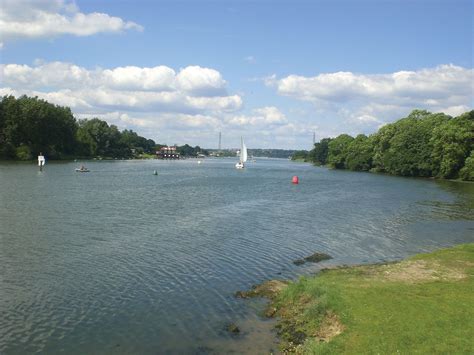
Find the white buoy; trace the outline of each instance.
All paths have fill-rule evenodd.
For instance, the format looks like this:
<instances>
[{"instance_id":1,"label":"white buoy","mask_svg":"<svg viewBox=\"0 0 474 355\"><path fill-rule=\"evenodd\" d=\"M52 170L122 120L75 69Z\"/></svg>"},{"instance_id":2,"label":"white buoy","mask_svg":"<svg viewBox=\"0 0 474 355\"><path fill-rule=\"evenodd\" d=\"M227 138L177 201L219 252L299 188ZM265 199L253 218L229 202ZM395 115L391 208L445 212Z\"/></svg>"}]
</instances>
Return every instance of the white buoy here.
<instances>
[{"instance_id":1,"label":"white buoy","mask_svg":"<svg viewBox=\"0 0 474 355\"><path fill-rule=\"evenodd\" d=\"M42 154L41 151L38 157L38 165L41 172L42 170L42 168L45 164L45 158Z\"/></svg>"},{"instance_id":2,"label":"white buoy","mask_svg":"<svg viewBox=\"0 0 474 355\"><path fill-rule=\"evenodd\" d=\"M198 164L201 164L201 161L199 159Z\"/></svg>"}]
</instances>

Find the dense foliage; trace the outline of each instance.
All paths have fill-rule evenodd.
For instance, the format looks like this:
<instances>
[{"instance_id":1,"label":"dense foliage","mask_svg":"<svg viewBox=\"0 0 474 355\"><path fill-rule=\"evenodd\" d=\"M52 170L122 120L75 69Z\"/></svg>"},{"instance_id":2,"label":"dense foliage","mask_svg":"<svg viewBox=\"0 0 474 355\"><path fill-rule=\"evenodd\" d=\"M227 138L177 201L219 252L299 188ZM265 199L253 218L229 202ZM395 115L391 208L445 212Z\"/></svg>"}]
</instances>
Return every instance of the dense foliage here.
<instances>
[{"instance_id":1,"label":"dense foliage","mask_svg":"<svg viewBox=\"0 0 474 355\"><path fill-rule=\"evenodd\" d=\"M73 156L90 157L112 157L128 158L145 153L154 153L156 146L154 140L147 139L130 130L119 131L117 127L97 118L81 120L77 121L69 108L55 105L41 99L24 96L17 99L12 96L3 96L0 102L0 159L13 159L30 160L41 152L51 159L59 159Z\"/></svg>"},{"instance_id":2,"label":"dense foliage","mask_svg":"<svg viewBox=\"0 0 474 355\"><path fill-rule=\"evenodd\" d=\"M257 157L278 158L288 158L292 156L295 152L295 150L275 149L249 149L247 153L251 156Z\"/></svg>"},{"instance_id":3,"label":"dense foliage","mask_svg":"<svg viewBox=\"0 0 474 355\"><path fill-rule=\"evenodd\" d=\"M453 117L440 113L432 113L422 110L415 110L406 117L380 128L378 132L370 136L360 135L354 138L346 134L342 134L335 138L326 138L315 144L314 148L308 154L308 160L318 165L328 165L333 168L361 171L377 171L396 175L447 178L457 178L474 181L474 111L467 112L457 117Z\"/></svg>"},{"instance_id":4,"label":"dense foliage","mask_svg":"<svg viewBox=\"0 0 474 355\"><path fill-rule=\"evenodd\" d=\"M209 155L208 151L201 148L202 147L197 146L193 147L187 144L185 144L185 145L177 147L177 151L181 156L186 157L197 157L198 155L202 155L206 156Z\"/></svg>"},{"instance_id":5,"label":"dense foliage","mask_svg":"<svg viewBox=\"0 0 474 355\"><path fill-rule=\"evenodd\" d=\"M291 158L293 160L300 160L307 161L308 157L308 151L304 150L299 150L294 152Z\"/></svg>"},{"instance_id":6,"label":"dense foliage","mask_svg":"<svg viewBox=\"0 0 474 355\"><path fill-rule=\"evenodd\" d=\"M317 165L326 165L328 156L329 143L331 140L331 138L323 138L319 143L315 143L314 147L308 154L308 155L307 159Z\"/></svg>"}]
</instances>

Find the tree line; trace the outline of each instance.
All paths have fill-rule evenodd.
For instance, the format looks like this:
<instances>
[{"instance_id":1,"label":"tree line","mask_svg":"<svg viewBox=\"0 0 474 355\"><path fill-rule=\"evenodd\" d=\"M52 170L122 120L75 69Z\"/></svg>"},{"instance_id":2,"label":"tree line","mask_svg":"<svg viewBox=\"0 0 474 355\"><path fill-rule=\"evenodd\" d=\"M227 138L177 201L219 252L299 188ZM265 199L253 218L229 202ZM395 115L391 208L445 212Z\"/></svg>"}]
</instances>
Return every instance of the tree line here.
<instances>
[{"instance_id":1,"label":"tree line","mask_svg":"<svg viewBox=\"0 0 474 355\"><path fill-rule=\"evenodd\" d=\"M305 160L318 165L326 165L332 168L360 171L382 172L395 175L418 177L430 177L450 179L460 179L474 181L474 111L467 112L457 117L452 117L443 113L431 113L425 110L414 110L406 117L382 127L375 133L368 136L361 134L355 137L343 133L335 138L325 138L315 144L313 149L304 156ZM300 151L297 157L301 159L302 154Z\"/></svg>"},{"instance_id":2,"label":"tree line","mask_svg":"<svg viewBox=\"0 0 474 355\"><path fill-rule=\"evenodd\" d=\"M0 100L0 159L29 160L35 158L41 151L49 159L67 159L75 157L90 158L94 157L111 158L132 158L141 156L145 154L153 154L163 146L150 139L140 136L135 132L127 129L120 131L117 127L97 118L76 120L69 108L52 104L36 97L22 96L18 98L11 96L3 96ZM183 156L194 155L202 151L200 147L191 148L188 144L177 148Z\"/></svg>"}]
</instances>

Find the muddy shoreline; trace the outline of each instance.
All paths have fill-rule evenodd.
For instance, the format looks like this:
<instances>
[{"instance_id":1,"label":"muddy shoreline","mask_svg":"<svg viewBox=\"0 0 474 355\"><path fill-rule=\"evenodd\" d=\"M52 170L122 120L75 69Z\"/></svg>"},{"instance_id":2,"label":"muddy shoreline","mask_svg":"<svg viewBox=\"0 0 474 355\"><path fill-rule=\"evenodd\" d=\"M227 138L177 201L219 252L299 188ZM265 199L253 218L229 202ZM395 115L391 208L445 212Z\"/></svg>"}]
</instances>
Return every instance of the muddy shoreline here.
<instances>
[{"instance_id":1,"label":"muddy shoreline","mask_svg":"<svg viewBox=\"0 0 474 355\"><path fill-rule=\"evenodd\" d=\"M254 285L248 290L240 290L235 292L234 297L243 299L258 298L263 298L269 300L263 312L263 316L269 319L273 318L276 319L275 329L278 337L280 351L284 353L295 352L298 346L302 344L308 336L305 333L297 329L297 325L288 318L284 316L286 309L276 302L278 296L293 280L282 280L274 279L265 281L259 284ZM318 263L333 258L326 253L316 252L304 258L294 260L292 263L298 266L308 263ZM226 324L226 330L232 334L239 334L241 330L235 323ZM348 267L345 265L328 268L323 268L320 272L331 269L337 268ZM334 319L335 315L330 314L328 318ZM321 339L324 340L329 336L322 336Z\"/></svg>"}]
</instances>

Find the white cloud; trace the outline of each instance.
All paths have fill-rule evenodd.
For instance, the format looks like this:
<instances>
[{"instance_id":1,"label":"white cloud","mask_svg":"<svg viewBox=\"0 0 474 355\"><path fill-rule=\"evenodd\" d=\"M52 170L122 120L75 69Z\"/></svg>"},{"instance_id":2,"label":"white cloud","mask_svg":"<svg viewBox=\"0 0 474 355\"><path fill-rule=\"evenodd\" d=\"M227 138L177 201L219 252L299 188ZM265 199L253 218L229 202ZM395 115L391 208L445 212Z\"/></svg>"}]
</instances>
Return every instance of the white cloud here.
<instances>
[{"instance_id":1,"label":"white cloud","mask_svg":"<svg viewBox=\"0 0 474 355\"><path fill-rule=\"evenodd\" d=\"M242 105L242 98L237 95L226 95L226 83L219 72L212 69L193 66L183 68L177 73L171 68L164 66L157 66L152 68L131 66L108 69L98 68L91 70L69 63L59 62L43 63L39 62L34 66L11 64L0 64L0 77L4 86L12 93L31 95L41 97L58 104L70 106L79 112L88 111L92 108L99 110L118 110L190 113L217 112L233 112L240 109Z\"/></svg>"},{"instance_id":2,"label":"white cloud","mask_svg":"<svg viewBox=\"0 0 474 355\"><path fill-rule=\"evenodd\" d=\"M231 125L236 126L260 126L269 128L271 126L273 127L282 125L288 122L286 116L275 107L271 106L272 107L266 107L258 108L253 110L251 115L239 115L228 117L226 121Z\"/></svg>"},{"instance_id":3,"label":"white cloud","mask_svg":"<svg viewBox=\"0 0 474 355\"><path fill-rule=\"evenodd\" d=\"M143 27L133 22L124 20L118 17L114 17L107 14L94 12L87 14L81 13L75 3L69 0L2 0L0 16L0 41L1 43L15 39L22 38L52 38L66 34L78 36L87 36L99 33L119 33L130 29L142 31Z\"/></svg>"},{"instance_id":4,"label":"white cloud","mask_svg":"<svg viewBox=\"0 0 474 355\"><path fill-rule=\"evenodd\" d=\"M204 96L220 95L225 94L225 87L226 83L219 72L213 69L205 68L198 66L188 66L180 71L176 78L177 86L184 91L195 95Z\"/></svg>"},{"instance_id":5,"label":"white cloud","mask_svg":"<svg viewBox=\"0 0 474 355\"><path fill-rule=\"evenodd\" d=\"M120 67L110 70L104 70L98 74L100 80L105 85L111 88L119 90L139 90L162 91L172 91L176 74L174 70L165 66L159 66L151 68L142 68L134 66L128 66L126 67Z\"/></svg>"},{"instance_id":6,"label":"white cloud","mask_svg":"<svg viewBox=\"0 0 474 355\"><path fill-rule=\"evenodd\" d=\"M438 110L452 116L457 116L461 114L470 110L472 110L472 106L470 107L466 105L460 105L456 106L452 106L444 108L441 108Z\"/></svg>"},{"instance_id":7,"label":"white cloud","mask_svg":"<svg viewBox=\"0 0 474 355\"><path fill-rule=\"evenodd\" d=\"M311 102L317 105L334 105L349 104L362 107L368 105L373 106L380 105L411 108L424 108L434 111L460 112L459 107L472 107L474 84L474 70L449 64L416 71L401 71L389 74L356 74L349 72L326 73L311 77L292 75L279 79L274 75L265 79L265 85L275 87L280 95L287 96Z\"/></svg>"},{"instance_id":8,"label":"white cloud","mask_svg":"<svg viewBox=\"0 0 474 355\"><path fill-rule=\"evenodd\" d=\"M264 122L268 124L279 124L287 122L287 120L284 114L278 110L278 108L277 108L273 106L269 107L265 107L257 109L253 111L259 115L259 117L263 118Z\"/></svg>"},{"instance_id":9,"label":"white cloud","mask_svg":"<svg viewBox=\"0 0 474 355\"><path fill-rule=\"evenodd\" d=\"M452 115L458 115L471 109L474 104L474 70L449 64L415 71L402 71L386 74L358 74L350 72L323 73L313 77L291 75L281 78L274 75L263 78L265 85L276 89L278 94L296 99L311 105L314 111L314 121L324 128L316 134L320 136L333 136L343 133L348 133L354 135L361 133L372 133L385 124L405 116L415 108L426 109L432 112L442 112Z\"/></svg>"}]
</instances>

